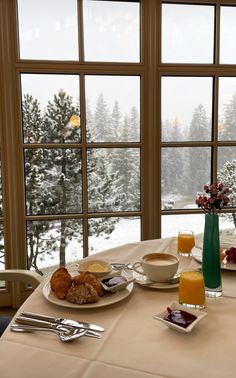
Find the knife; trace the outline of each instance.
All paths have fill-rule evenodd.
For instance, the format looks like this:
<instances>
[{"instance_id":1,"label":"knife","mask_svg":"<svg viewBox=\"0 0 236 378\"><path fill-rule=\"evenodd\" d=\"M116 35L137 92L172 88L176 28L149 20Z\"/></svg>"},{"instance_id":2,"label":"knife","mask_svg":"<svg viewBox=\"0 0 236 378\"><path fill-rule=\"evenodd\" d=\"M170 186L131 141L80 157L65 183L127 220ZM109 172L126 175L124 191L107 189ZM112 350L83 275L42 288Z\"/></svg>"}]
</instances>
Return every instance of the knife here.
<instances>
[{"instance_id":1,"label":"knife","mask_svg":"<svg viewBox=\"0 0 236 378\"><path fill-rule=\"evenodd\" d=\"M74 328L82 328L90 330L99 332L103 332L104 328L98 325L79 321L77 321L70 319L59 318L33 313L28 312L24 312L20 314L20 317L33 319L54 323L61 325L65 325L70 326Z\"/></svg>"},{"instance_id":2,"label":"knife","mask_svg":"<svg viewBox=\"0 0 236 378\"><path fill-rule=\"evenodd\" d=\"M44 321L38 319L23 317L24 316L20 316L15 319L16 324L14 325L16 326L18 325L23 327L25 327L23 326L35 328L33 327L52 329L66 331L70 330L74 328L78 330L86 330L86 332L85 336L97 338L101 338L101 333L96 332L96 331L84 329L80 327L76 327L76 328L71 326L59 323L55 323Z\"/></svg>"}]
</instances>

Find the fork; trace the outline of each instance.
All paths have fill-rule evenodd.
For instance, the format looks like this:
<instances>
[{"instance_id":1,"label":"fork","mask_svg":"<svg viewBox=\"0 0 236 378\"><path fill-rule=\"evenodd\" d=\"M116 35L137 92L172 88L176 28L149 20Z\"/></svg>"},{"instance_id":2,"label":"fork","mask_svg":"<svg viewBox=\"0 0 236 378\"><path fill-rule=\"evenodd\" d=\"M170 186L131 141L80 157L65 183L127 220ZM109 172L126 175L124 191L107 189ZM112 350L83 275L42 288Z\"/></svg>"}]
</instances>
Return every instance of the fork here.
<instances>
[{"instance_id":1,"label":"fork","mask_svg":"<svg viewBox=\"0 0 236 378\"><path fill-rule=\"evenodd\" d=\"M25 332L29 333L34 332L51 332L58 335L61 341L64 342L69 342L77 339L81 337L86 335L87 331L87 330L72 329L58 328L49 328L30 326L17 324L13 324L12 326L11 324L11 330L14 332Z\"/></svg>"}]
</instances>

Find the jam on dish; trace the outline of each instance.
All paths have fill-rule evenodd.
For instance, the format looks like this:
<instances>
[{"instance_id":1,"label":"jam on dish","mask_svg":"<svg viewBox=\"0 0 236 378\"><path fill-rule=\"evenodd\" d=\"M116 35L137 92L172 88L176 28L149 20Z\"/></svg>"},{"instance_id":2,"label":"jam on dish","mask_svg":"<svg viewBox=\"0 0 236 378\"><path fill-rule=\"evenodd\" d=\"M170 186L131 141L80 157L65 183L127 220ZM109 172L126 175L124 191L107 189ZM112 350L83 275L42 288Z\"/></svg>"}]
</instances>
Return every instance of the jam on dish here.
<instances>
[{"instance_id":1,"label":"jam on dish","mask_svg":"<svg viewBox=\"0 0 236 378\"><path fill-rule=\"evenodd\" d=\"M123 283L127 281L126 278L119 276L115 277L109 278L102 280L102 283L106 285L108 287L112 287L119 284Z\"/></svg>"},{"instance_id":2,"label":"jam on dish","mask_svg":"<svg viewBox=\"0 0 236 378\"><path fill-rule=\"evenodd\" d=\"M172 310L168 308L168 313L164 318L164 320L166 320L181 327L186 328L195 320L198 318L194 315L185 311L181 310L176 310L178 309Z\"/></svg>"}]
</instances>

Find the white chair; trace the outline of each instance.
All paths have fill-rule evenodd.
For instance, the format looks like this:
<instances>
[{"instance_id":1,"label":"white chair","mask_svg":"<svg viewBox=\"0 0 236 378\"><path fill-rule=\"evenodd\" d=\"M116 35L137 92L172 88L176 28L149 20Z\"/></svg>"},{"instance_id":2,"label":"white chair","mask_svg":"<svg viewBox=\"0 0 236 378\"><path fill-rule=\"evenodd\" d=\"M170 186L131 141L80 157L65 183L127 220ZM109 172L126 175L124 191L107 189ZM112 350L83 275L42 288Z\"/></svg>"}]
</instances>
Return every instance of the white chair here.
<instances>
[{"instance_id":1,"label":"white chair","mask_svg":"<svg viewBox=\"0 0 236 378\"><path fill-rule=\"evenodd\" d=\"M11 306L14 308L18 308L23 302L25 298L22 299L19 282L20 283L22 283L30 285L33 291L43 280L45 278L36 272L24 269L9 269L7 270L0 270L0 281L6 281L11 283L11 287L12 301Z\"/></svg>"},{"instance_id":2,"label":"white chair","mask_svg":"<svg viewBox=\"0 0 236 378\"><path fill-rule=\"evenodd\" d=\"M24 269L20 270L21 269L11 269L7 270L0 270L0 281L4 281L23 282L31 285L34 290L41 282L42 282L43 278L41 275L36 272Z\"/></svg>"},{"instance_id":3,"label":"white chair","mask_svg":"<svg viewBox=\"0 0 236 378\"><path fill-rule=\"evenodd\" d=\"M8 281L12 283L12 308L18 308L22 304L22 300L19 287L16 283L24 283L31 286L33 290L42 282L43 278L41 275L36 272L23 269L22 270L18 269L10 269L8 270L0 270L0 281ZM0 337L5 330L8 325L11 322L12 318L8 316L0 316Z\"/></svg>"}]
</instances>

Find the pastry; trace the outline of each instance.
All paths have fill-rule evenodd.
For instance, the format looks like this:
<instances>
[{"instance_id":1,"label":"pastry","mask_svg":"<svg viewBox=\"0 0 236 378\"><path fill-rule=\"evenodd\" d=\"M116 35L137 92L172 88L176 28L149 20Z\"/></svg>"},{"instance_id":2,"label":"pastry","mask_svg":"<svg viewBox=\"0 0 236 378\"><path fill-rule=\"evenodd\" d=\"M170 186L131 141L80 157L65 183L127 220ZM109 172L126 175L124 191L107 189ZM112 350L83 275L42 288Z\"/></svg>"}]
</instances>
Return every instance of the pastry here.
<instances>
[{"instance_id":1,"label":"pastry","mask_svg":"<svg viewBox=\"0 0 236 378\"><path fill-rule=\"evenodd\" d=\"M76 286L82 283L88 283L95 288L95 289L100 297L105 295L105 291L102 286L100 282L95 275L89 272L84 272L74 277L73 281L75 286Z\"/></svg>"},{"instance_id":2,"label":"pastry","mask_svg":"<svg viewBox=\"0 0 236 378\"><path fill-rule=\"evenodd\" d=\"M66 268L58 268L52 275L50 281L51 288L54 292L57 298L60 299L65 299L67 294L68 289L71 287L73 281L71 276L67 270Z\"/></svg>"},{"instance_id":3,"label":"pastry","mask_svg":"<svg viewBox=\"0 0 236 378\"><path fill-rule=\"evenodd\" d=\"M66 300L72 303L80 304L93 303L97 302L99 298L97 292L93 286L87 283L82 283L69 289L66 296Z\"/></svg>"}]
</instances>

